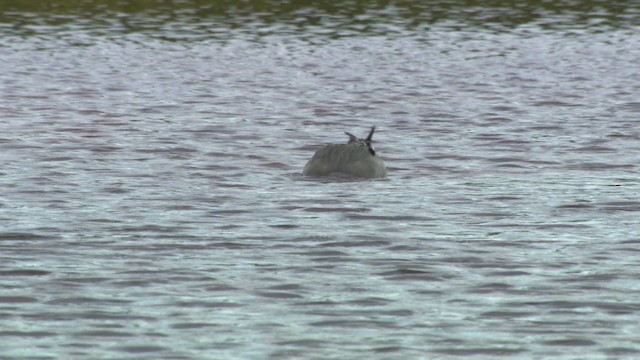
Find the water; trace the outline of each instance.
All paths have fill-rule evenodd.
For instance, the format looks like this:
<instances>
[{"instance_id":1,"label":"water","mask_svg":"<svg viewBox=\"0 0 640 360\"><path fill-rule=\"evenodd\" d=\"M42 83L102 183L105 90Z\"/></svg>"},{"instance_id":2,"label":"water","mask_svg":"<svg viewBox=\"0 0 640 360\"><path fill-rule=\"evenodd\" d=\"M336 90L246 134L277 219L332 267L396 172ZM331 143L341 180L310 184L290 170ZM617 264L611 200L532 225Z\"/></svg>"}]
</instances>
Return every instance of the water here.
<instances>
[{"instance_id":1,"label":"water","mask_svg":"<svg viewBox=\"0 0 640 360\"><path fill-rule=\"evenodd\" d=\"M176 5L172 13L153 9L101 10L87 18L87 8L44 12L37 9L9 9L1 37L0 160L0 356L4 359L114 358L195 359L280 359L637 358L640 305L638 126L640 88L637 7L601 4L599 10L568 6L556 11L531 4L539 15L525 18L521 9L458 7L443 15L434 8L358 7L359 2L345 2L335 8L314 9L261 9L241 6L214 14ZM301 176L303 166L321 144L346 141L345 130L362 137L376 124L376 149L390 170L383 180L313 179Z\"/></svg>"}]
</instances>

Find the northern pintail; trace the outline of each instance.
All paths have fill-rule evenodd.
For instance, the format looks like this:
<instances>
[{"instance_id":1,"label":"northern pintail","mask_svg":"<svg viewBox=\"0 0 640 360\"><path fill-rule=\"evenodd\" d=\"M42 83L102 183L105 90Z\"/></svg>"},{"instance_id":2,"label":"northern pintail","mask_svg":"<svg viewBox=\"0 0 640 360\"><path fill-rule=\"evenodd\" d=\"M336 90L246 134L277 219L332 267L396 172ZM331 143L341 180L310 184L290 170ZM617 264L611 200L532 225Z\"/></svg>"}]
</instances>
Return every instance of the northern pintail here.
<instances>
[{"instance_id":1,"label":"northern pintail","mask_svg":"<svg viewBox=\"0 0 640 360\"><path fill-rule=\"evenodd\" d=\"M376 128L373 125L367 139L361 139L348 132L344 132L349 138L347 144L328 144L319 149L307 163L304 168L303 175L312 176L326 176L336 172L358 177L371 178L377 178L384 177L387 171L384 163L377 155L371 139Z\"/></svg>"}]
</instances>

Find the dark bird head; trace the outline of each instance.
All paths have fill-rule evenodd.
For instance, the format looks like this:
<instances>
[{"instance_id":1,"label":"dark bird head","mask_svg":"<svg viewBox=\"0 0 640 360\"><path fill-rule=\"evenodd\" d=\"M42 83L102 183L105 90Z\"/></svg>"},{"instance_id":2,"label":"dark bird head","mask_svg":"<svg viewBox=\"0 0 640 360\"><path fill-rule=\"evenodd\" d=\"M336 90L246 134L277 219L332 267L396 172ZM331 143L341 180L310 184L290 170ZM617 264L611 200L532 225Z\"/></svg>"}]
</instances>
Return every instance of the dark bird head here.
<instances>
[{"instance_id":1,"label":"dark bird head","mask_svg":"<svg viewBox=\"0 0 640 360\"><path fill-rule=\"evenodd\" d=\"M361 139L348 132L344 133L349 136L349 139L348 144L350 144L354 143L358 145L367 146L369 153L373 156L375 156L375 149L373 145L372 138L373 135L375 131L375 127L374 125L371 129L369 134L366 139Z\"/></svg>"}]
</instances>

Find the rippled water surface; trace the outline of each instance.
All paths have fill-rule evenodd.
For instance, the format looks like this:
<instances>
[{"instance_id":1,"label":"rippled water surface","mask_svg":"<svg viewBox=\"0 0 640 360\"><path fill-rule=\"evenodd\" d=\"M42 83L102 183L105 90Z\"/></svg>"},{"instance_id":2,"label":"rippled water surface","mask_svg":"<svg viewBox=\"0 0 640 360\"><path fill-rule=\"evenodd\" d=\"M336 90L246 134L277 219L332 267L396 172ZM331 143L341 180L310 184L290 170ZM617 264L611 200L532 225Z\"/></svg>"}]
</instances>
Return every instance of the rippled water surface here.
<instances>
[{"instance_id":1,"label":"rippled water surface","mask_svg":"<svg viewBox=\"0 0 640 360\"><path fill-rule=\"evenodd\" d=\"M165 11L108 9L84 18L86 10L9 9L0 29L0 119L0 357L4 359L263 359L640 358L640 183L638 163L640 148L640 37L637 7L610 2L588 8L537 8L534 2L524 2L536 16L520 19L522 8L459 7L436 17L451 4L444 2L430 10L347 1L318 14L311 9L277 9L287 15L280 18L261 8L208 9L196 6ZM301 175L304 164L321 144L346 141L345 130L363 137L376 124L376 149L390 170L385 180L311 179Z\"/></svg>"}]
</instances>

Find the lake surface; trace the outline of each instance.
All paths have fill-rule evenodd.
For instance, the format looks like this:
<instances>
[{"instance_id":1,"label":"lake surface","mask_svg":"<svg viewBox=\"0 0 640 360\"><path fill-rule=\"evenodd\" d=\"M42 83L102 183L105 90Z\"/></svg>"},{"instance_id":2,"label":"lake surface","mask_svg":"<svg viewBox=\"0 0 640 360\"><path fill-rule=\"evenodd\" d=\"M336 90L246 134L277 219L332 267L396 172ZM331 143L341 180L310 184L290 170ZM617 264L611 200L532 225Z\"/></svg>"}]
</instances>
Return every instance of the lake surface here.
<instances>
[{"instance_id":1,"label":"lake surface","mask_svg":"<svg viewBox=\"0 0 640 360\"><path fill-rule=\"evenodd\" d=\"M63 0L56 7L3 5L0 32L0 353L1 359L494 359L498 358L629 359L640 358L640 70L640 6L629 2L568 2L558 5L524 1L484 7L467 4L348 1L306 6L290 3L268 8L260 0L217 7L195 1L154 7L144 2L122 5L96 3L74 6ZM375 146L390 171L384 180L302 177L304 164L322 144L347 142L344 130L363 137L376 124Z\"/></svg>"}]
</instances>

